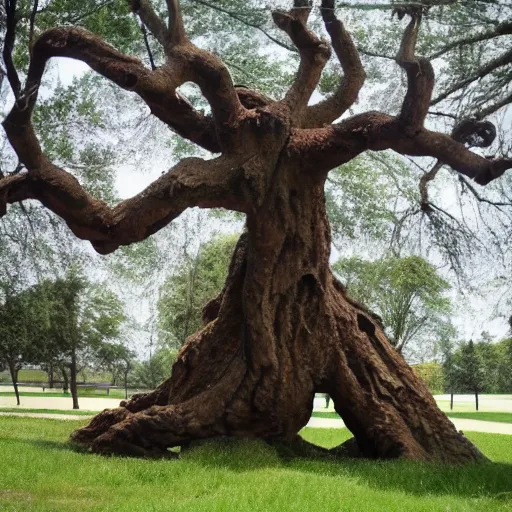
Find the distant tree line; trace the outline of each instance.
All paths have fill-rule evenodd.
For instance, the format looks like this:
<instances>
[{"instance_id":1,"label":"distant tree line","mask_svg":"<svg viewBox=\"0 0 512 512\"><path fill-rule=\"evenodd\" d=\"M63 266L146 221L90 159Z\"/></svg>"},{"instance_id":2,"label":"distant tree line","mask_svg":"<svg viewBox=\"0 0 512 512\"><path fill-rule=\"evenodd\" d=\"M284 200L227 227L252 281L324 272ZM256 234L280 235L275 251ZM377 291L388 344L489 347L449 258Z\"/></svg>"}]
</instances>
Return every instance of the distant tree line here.
<instances>
[{"instance_id":1,"label":"distant tree line","mask_svg":"<svg viewBox=\"0 0 512 512\"><path fill-rule=\"evenodd\" d=\"M461 394L478 393L491 394L512 393L512 338L507 338L497 342L492 342L487 335L484 339L477 342L470 341L461 343L456 349L449 349L444 351L444 360L441 364L436 362L413 365L413 369L426 383L433 394L448 393Z\"/></svg>"},{"instance_id":2,"label":"distant tree line","mask_svg":"<svg viewBox=\"0 0 512 512\"><path fill-rule=\"evenodd\" d=\"M512 337L495 343L485 340L475 343L471 340L463 344L455 351L446 357L443 366L446 392L463 393L512 393Z\"/></svg>"}]
</instances>

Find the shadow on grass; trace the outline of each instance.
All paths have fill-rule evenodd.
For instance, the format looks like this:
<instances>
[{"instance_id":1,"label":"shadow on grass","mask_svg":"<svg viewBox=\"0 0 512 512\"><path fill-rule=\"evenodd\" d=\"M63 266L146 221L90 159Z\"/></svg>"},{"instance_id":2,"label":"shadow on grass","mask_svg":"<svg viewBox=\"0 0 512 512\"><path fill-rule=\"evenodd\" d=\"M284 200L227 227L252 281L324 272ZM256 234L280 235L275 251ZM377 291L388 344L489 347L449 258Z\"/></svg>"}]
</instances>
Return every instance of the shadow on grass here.
<instances>
[{"instance_id":1,"label":"shadow on grass","mask_svg":"<svg viewBox=\"0 0 512 512\"><path fill-rule=\"evenodd\" d=\"M380 461L343 459L330 462L324 461L294 461L287 466L296 470L338 477L343 476L375 489L399 491L409 494L421 496L428 495L455 495L470 498L485 497L498 498L512 503L512 464L487 462L489 463L452 466L436 464L419 463L407 461Z\"/></svg>"},{"instance_id":2,"label":"shadow on grass","mask_svg":"<svg viewBox=\"0 0 512 512\"><path fill-rule=\"evenodd\" d=\"M0 443L5 442L11 445L15 444L22 445L28 445L32 447L51 451L68 452L72 452L82 454L90 453L87 447L68 441L63 442L39 439L17 439L2 437L0 437Z\"/></svg>"},{"instance_id":3,"label":"shadow on grass","mask_svg":"<svg viewBox=\"0 0 512 512\"><path fill-rule=\"evenodd\" d=\"M30 440L29 443L36 447L41 448L48 449L54 451L68 451L76 453L90 453L87 447L69 441L63 442L54 441L46 440Z\"/></svg>"},{"instance_id":4,"label":"shadow on grass","mask_svg":"<svg viewBox=\"0 0 512 512\"><path fill-rule=\"evenodd\" d=\"M397 491L418 496L433 495L454 495L469 498L485 497L499 499L512 504L512 464L493 462L455 466L404 461L381 461L350 459L318 458L302 458L282 459L274 448L261 441L251 440L241 440L237 442L212 441L190 449L183 456L187 463L195 463L212 468L223 467L236 472L247 472L263 469L284 468L302 473L337 478L342 477L352 480L359 485L363 484L371 488L387 491Z\"/></svg>"}]
</instances>

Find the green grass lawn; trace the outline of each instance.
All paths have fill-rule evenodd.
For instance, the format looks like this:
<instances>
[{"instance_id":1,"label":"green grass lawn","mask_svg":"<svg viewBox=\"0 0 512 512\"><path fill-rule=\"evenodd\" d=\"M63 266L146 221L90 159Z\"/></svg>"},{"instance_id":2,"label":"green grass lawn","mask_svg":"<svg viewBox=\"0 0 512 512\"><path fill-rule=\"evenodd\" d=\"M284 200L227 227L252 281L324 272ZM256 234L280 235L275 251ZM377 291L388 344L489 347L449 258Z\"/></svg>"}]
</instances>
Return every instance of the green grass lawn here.
<instances>
[{"instance_id":1,"label":"green grass lawn","mask_svg":"<svg viewBox=\"0 0 512 512\"><path fill-rule=\"evenodd\" d=\"M76 415L80 415L89 416L98 414L98 411L76 410L45 409L41 409L19 408L16 407L12 408L4 408L0 406L0 413L34 413L55 414Z\"/></svg>"},{"instance_id":2,"label":"green grass lawn","mask_svg":"<svg viewBox=\"0 0 512 512\"><path fill-rule=\"evenodd\" d=\"M34 369L23 369L19 371L18 378L18 382L25 383L48 383L48 376L45 371ZM109 374L102 372L86 372L86 374L80 374L80 379L84 378L87 382L104 383L110 382L111 378ZM8 371L0 372L0 382L11 382L11 378ZM54 377L58 380L62 379L60 373L56 372Z\"/></svg>"},{"instance_id":3,"label":"green grass lawn","mask_svg":"<svg viewBox=\"0 0 512 512\"><path fill-rule=\"evenodd\" d=\"M449 412L445 411L446 415L453 418L468 419L506 423L512 423L512 413L492 412ZM340 419L340 416L335 412L331 412L313 411L312 417L335 419Z\"/></svg>"},{"instance_id":4,"label":"green grass lawn","mask_svg":"<svg viewBox=\"0 0 512 512\"><path fill-rule=\"evenodd\" d=\"M332 412L326 411L327 412L317 411L313 411L312 413L312 417L324 418L331 419L340 419L340 417L336 412Z\"/></svg>"},{"instance_id":5,"label":"green grass lawn","mask_svg":"<svg viewBox=\"0 0 512 512\"><path fill-rule=\"evenodd\" d=\"M57 512L77 509L81 512L146 511L240 512L253 511L327 512L480 511L490 512L510 509L512 505L512 444L508 436L472 433L468 436L495 462L490 464L453 467L401 462L345 461L300 459L286 460L280 458L274 449L259 441L241 441L235 444L207 443L191 450L180 460L141 460L111 457L107 458L75 450L67 441L70 432L80 423L26 418L0 417L0 511L5 512ZM346 429L306 429L303 433L308 440L327 447L335 446L349 437Z\"/></svg>"}]
</instances>

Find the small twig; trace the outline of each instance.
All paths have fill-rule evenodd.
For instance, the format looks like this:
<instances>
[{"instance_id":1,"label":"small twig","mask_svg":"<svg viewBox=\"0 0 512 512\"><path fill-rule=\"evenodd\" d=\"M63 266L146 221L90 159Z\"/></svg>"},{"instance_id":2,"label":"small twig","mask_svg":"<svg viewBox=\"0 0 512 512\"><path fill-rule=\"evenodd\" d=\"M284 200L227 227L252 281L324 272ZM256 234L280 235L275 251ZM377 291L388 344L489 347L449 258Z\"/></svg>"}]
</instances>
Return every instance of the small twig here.
<instances>
[{"instance_id":1,"label":"small twig","mask_svg":"<svg viewBox=\"0 0 512 512\"><path fill-rule=\"evenodd\" d=\"M456 120L457 118L457 116L453 114L436 111L428 111L428 115L432 115L439 116L448 117Z\"/></svg>"}]
</instances>

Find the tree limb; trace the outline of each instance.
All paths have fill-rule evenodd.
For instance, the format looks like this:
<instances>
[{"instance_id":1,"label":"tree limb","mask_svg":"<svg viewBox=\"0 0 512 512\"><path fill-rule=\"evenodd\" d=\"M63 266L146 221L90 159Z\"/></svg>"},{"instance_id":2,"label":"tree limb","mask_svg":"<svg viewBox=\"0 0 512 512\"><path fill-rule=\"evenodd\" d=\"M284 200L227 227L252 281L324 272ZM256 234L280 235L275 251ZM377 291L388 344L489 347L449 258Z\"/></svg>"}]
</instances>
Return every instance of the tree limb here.
<instances>
[{"instance_id":1,"label":"tree limb","mask_svg":"<svg viewBox=\"0 0 512 512\"><path fill-rule=\"evenodd\" d=\"M412 134L403 125L400 119L378 112L368 112L350 118L339 123L322 128L309 130L293 130L288 151L289 158L296 159L301 168L310 172L326 172L351 160L365 150L379 150L391 149L403 155L418 156L427 156L436 158L456 171L475 180L479 185L484 185L501 176L504 172L512 167L512 159L488 159L474 153L449 136L422 128Z\"/></svg>"},{"instance_id":2,"label":"tree limb","mask_svg":"<svg viewBox=\"0 0 512 512\"><path fill-rule=\"evenodd\" d=\"M400 48L396 58L397 63L404 69L407 75L408 86L405 98L398 119L411 130L416 130L422 127L428 112L429 105L435 83L435 78L432 66L427 59L415 56L415 49L420 27L422 14L421 10L410 10L411 20L404 33Z\"/></svg>"},{"instance_id":3,"label":"tree limb","mask_svg":"<svg viewBox=\"0 0 512 512\"><path fill-rule=\"evenodd\" d=\"M46 63L52 57L68 57L83 61L94 70L123 88L135 92L143 99L155 115L179 134L197 144L211 151L219 151L219 147L213 128L211 120L193 108L182 96L178 95L165 69L159 68L153 71L147 69L140 60L120 53L95 35L81 28L75 27L54 28L45 32L35 41L24 96L20 101L25 102L10 113L5 122L17 124L26 123L36 102L38 90Z\"/></svg>"},{"instance_id":4,"label":"tree limb","mask_svg":"<svg viewBox=\"0 0 512 512\"><path fill-rule=\"evenodd\" d=\"M512 103L512 92L505 96L500 100L476 112L473 116L477 119L482 119L496 112L502 108Z\"/></svg>"},{"instance_id":5,"label":"tree limb","mask_svg":"<svg viewBox=\"0 0 512 512\"><path fill-rule=\"evenodd\" d=\"M47 208L63 218L74 234L79 238L90 241L97 252L104 254L112 253L120 246L143 240L162 228L188 208L195 206L206 207L223 207L242 212L246 209L243 197L235 196L233 185L244 175L237 163L224 157L206 161L198 158L185 159L154 182L139 194L111 208L105 203L91 197L74 177L51 163L43 156L38 167L30 169L28 173L0 179L0 216L5 214L7 204L27 199L37 199Z\"/></svg>"},{"instance_id":6,"label":"tree limb","mask_svg":"<svg viewBox=\"0 0 512 512\"><path fill-rule=\"evenodd\" d=\"M331 43L344 74L337 89L333 95L321 102L308 108L303 125L304 128L320 127L331 123L341 116L357 99L359 92L365 81L366 75L360 59L358 51L350 35L345 29L343 23L337 19L334 9L334 0L322 0L321 12L325 27L331 39Z\"/></svg>"},{"instance_id":7,"label":"tree limb","mask_svg":"<svg viewBox=\"0 0 512 512\"><path fill-rule=\"evenodd\" d=\"M419 186L420 194L420 207L422 211L429 211L431 207L430 206L429 196L428 189L428 183L433 180L434 180L439 170L443 167L443 163L439 159L429 171L424 173L420 180Z\"/></svg>"},{"instance_id":8,"label":"tree limb","mask_svg":"<svg viewBox=\"0 0 512 512\"><path fill-rule=\"evenodd\" d=\"M21 83L16 69L13 62L12 55L14 48L16 36L16 29L19 19L16 8L17 4L16 0L4 0L4 5L6 16L6 30L4 38L3 51L3 58L5 65L6 74L15 98L16 99L21 95Z\"/></svg>"},{"instance_id":9,"label":"tree limb","mask_svg":"<svg viewBox=\"0 0 512 512\"><path fill-rule=\"evenodd\" d=\"M35 25L35 21L37 13L38 7L38 0L34 0L34 3L32 11L30 17L29 38L29 50L32 46L33 38Z\"/></svg>"},{"instance_id":10,"label":"tree limb","mask_svg":"<svg viewBox=\"0 0 512 512\"><path fill-rule=\"evenodd\" d=\"M171 44L175 45L183 43L187 41L187 37L185 31L179 0L167 0L167 3L169 15L169 28Z\"/></svg>"},{"instance_id":11,"label":"tree limb","mask_svg":"<svg viewBox=\"0 0 512 512\"><path fill-rule=\"evenodd\" d=\"M163 48L166 48L169 42L169 32L165 24L155 12L153 9L149 0L127 0L130 7L140 18L144 24L158 41L159 41Z\"/></svg>"},{"instance_id":12,"label":"tree limb","mask_svg":"<svg viewBox=\"0 0 512 512\"><path fill-rule=\"evenodd\" d=\"M155 71L156 67L153 55L149 41L147 30L143 22L141 20L140 23L140 27L144 42L152 70Z\"/></svg>"},{"instance_id":13,"label":"tree limb","mask_svg":"<svg viewBox=\"0 0 512 512\"><path fill-rule=\"evenodd\" d=\"M330 50L328 45L307 28L307 21L310 11L310 2L301 0L295 0L293 9L289 12L276 11L272 13L275 24L288 35L299 51L300 59L300 65L295 80L285 96L284 100L292 110L294 119L299 121L307 104L318 84L323 69L330 56Z\"/></svg>"}]
</instances>

